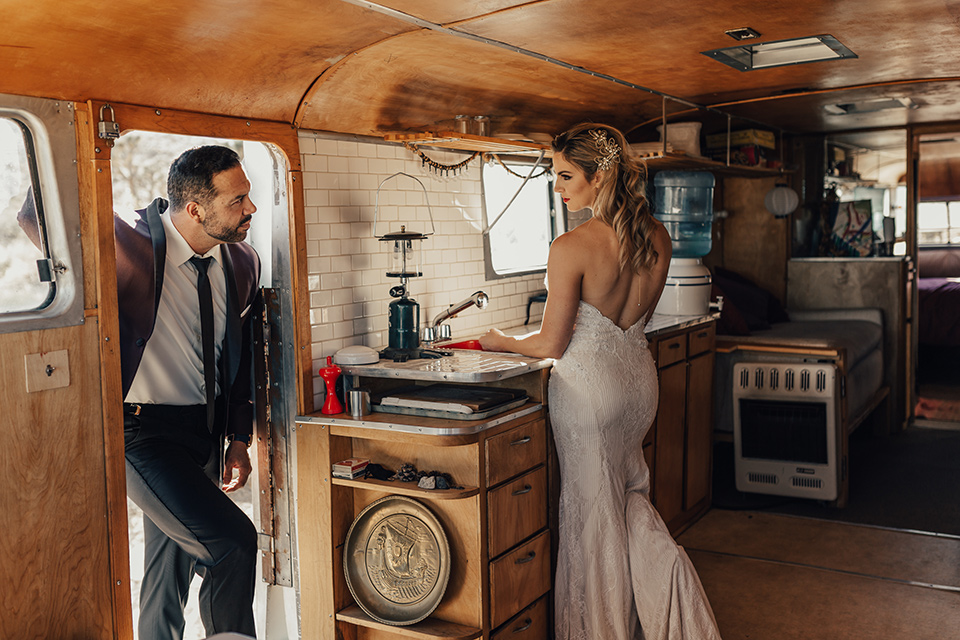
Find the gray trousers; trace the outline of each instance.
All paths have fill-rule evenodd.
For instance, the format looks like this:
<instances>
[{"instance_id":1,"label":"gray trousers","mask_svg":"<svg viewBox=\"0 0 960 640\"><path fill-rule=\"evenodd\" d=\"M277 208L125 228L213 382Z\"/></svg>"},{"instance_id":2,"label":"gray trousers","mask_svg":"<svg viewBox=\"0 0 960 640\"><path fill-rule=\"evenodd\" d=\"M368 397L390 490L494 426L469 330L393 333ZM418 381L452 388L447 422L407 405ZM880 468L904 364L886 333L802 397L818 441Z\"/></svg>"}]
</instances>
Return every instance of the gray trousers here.
<instances>
[{"instance_id":1,"label":"gray trousers","mask_svg":"<svg viewBox=\"0 0 960 640\"><path fill-rule=\"evenodd\" d=\"M124 429L128 496L144 511L145 563L140 597L139 640L181 640L184 629L184 610L193 573L200 575L199 610L206 635L233 631L255 637L253 610L257 555L257 533L250 519L220 488L220 437L207 433L205 406L143 405L140 415L132 415L129 407L125 408Z\"/></svg>"}]
</instances>

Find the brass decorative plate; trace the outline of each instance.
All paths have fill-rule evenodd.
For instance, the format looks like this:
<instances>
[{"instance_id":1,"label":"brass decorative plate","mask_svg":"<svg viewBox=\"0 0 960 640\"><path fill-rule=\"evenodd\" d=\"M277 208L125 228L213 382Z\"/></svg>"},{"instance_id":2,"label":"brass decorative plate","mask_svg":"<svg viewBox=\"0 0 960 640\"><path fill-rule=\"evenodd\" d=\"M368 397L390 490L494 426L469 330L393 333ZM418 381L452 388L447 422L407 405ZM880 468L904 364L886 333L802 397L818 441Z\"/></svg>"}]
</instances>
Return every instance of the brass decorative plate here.
<instances>
[{"instance_id":1,"label":"brass decorative plate","mask_svg":"<svg viewBox=\"0 0 960 640\"><path fill-rule=\"evenodd\" d=\"M422 504L411 498L400 496L388 496L371 503L361 511L348 530L344 550L344 568L347 584L357 604L371 617L384 624L400 626L413 624L422 620L432 613L440 603L448 583L451 561L448 541L439 520Z\"/></svg>"}]
</instances>

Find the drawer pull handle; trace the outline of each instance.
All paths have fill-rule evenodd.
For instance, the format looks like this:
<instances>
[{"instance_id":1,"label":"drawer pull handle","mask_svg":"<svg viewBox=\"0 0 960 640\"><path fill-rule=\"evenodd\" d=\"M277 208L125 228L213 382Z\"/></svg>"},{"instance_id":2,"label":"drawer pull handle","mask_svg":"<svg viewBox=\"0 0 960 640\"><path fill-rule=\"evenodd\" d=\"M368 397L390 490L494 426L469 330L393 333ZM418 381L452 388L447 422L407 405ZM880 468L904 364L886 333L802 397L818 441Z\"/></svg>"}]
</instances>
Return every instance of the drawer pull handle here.
<instances>
[{"instance_id":1,"label":"drawer pull handle","mask_svg":"<svg viewBox=\"0 0 960 640\"><path fill-rule=\"evenodd\" d=\"M519 496L528 493L532 490L532 485L526 484L523 489L519 489L513 492L512 491L512 496Z\"/></svg>"},{"instance_id":2,"label":"drawer pull handle","mask_svg":"<svg viewBox=\"0 0 960 640\"><path fill-rule=\"evenodd\" d=\"M526 557L516 560L514 564L523 564L528 563L535 559L536 555L536 551L531 551Z\"/></svg>"},{"instance_id":3,"label":"drawer pull handle","mask_svg":"<svg viewBox=\"0 0 960 640\"><path fill-rule=\"evenodd\" d=\"M668 349L679 349L681 345L680 344L679 342L675 342L668 345Z\"/></svg>"},{"instance_id":4,"label":"drawer pull handle","mask_svg":"<svg viewBox=\"0 0 960 640\"><path fill-rule=\"evenodd\" d=\"M532 626L532 618L527 617L523 622L525 623L523 625L513 629L513 633L520 633L527 630Z\"/></svg>"},{"instance_id":5,"label":"drawer pull handle","mask_svg":"<svg viewBox=\"0 0 960 640\"><path fill-rule=\"evenodd\" d=\"M512 446L518 445L525 444L531 441L531 437L529 436L525 436L525 437L509 443L511 447Z\"/></svg>"},{"instance_id":6,"label":"drawer pull handle","mask_svg":"<svg viewBox=\"0 0 960 640\"><path fill-rule=\"evenodd\" d=\"M709 334L709 332L705 331L701 332L696 336L699 338L706 338Z\"/></svg>"}]
</instances>

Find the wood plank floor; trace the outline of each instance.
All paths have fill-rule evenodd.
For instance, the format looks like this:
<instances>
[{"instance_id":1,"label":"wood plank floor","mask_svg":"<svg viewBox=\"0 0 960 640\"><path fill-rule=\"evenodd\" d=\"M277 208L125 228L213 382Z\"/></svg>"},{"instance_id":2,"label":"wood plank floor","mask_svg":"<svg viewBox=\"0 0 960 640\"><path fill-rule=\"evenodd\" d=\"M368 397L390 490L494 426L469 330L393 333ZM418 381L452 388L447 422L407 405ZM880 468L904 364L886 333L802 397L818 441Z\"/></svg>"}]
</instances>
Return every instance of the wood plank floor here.
<instances>
[{"instance_id":1,"label":"wood plank floor","mask_svg":"<svg viewBox=\"0 0 960 640\"><path fill-rule=\"evenodd\" d=\"M697 568L725 640L752 640L772 638L783 640L895 639L926 640L960 638L960 537L932 535L768 513L714 510L677 538Z\"/></svg>"}]
</instances>

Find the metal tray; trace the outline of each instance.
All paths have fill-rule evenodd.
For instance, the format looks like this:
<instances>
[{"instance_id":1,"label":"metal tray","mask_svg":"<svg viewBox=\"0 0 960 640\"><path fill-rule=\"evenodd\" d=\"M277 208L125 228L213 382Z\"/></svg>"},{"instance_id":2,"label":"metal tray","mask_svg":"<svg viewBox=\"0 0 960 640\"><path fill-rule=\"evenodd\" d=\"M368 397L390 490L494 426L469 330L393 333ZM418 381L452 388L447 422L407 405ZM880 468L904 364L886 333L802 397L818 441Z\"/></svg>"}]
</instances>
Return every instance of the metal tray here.
<instances>
[{"instance_id":1,"label":"metal tray","mask_svg":"<svg viewBox=\"0 0 960 640\"><path fill-rule=\"evenodd\" d=\"M387 496L372 503L363 509L348 529L344 549L344 571L348 586L356 602L370 617L384 624L398 626L410 625L422 620L435 610L443 597L449 578L451 563L449 545L444 531L438 519L420 502L404 496Z\"/></svg>"},{"instance_id":2,"label":"metal tray","mask_svg":"<svg viewBox=\"0 0 960 640\"><path fill-rule=\"evenodd\" d=\"M383 405L378 404L371 407L374 412L428 417L464 421L485 419L521 406L529 400L526 396L487 409L468 414L454 411L448 411L424 408Z\"/></svg>"}]
</instances>

